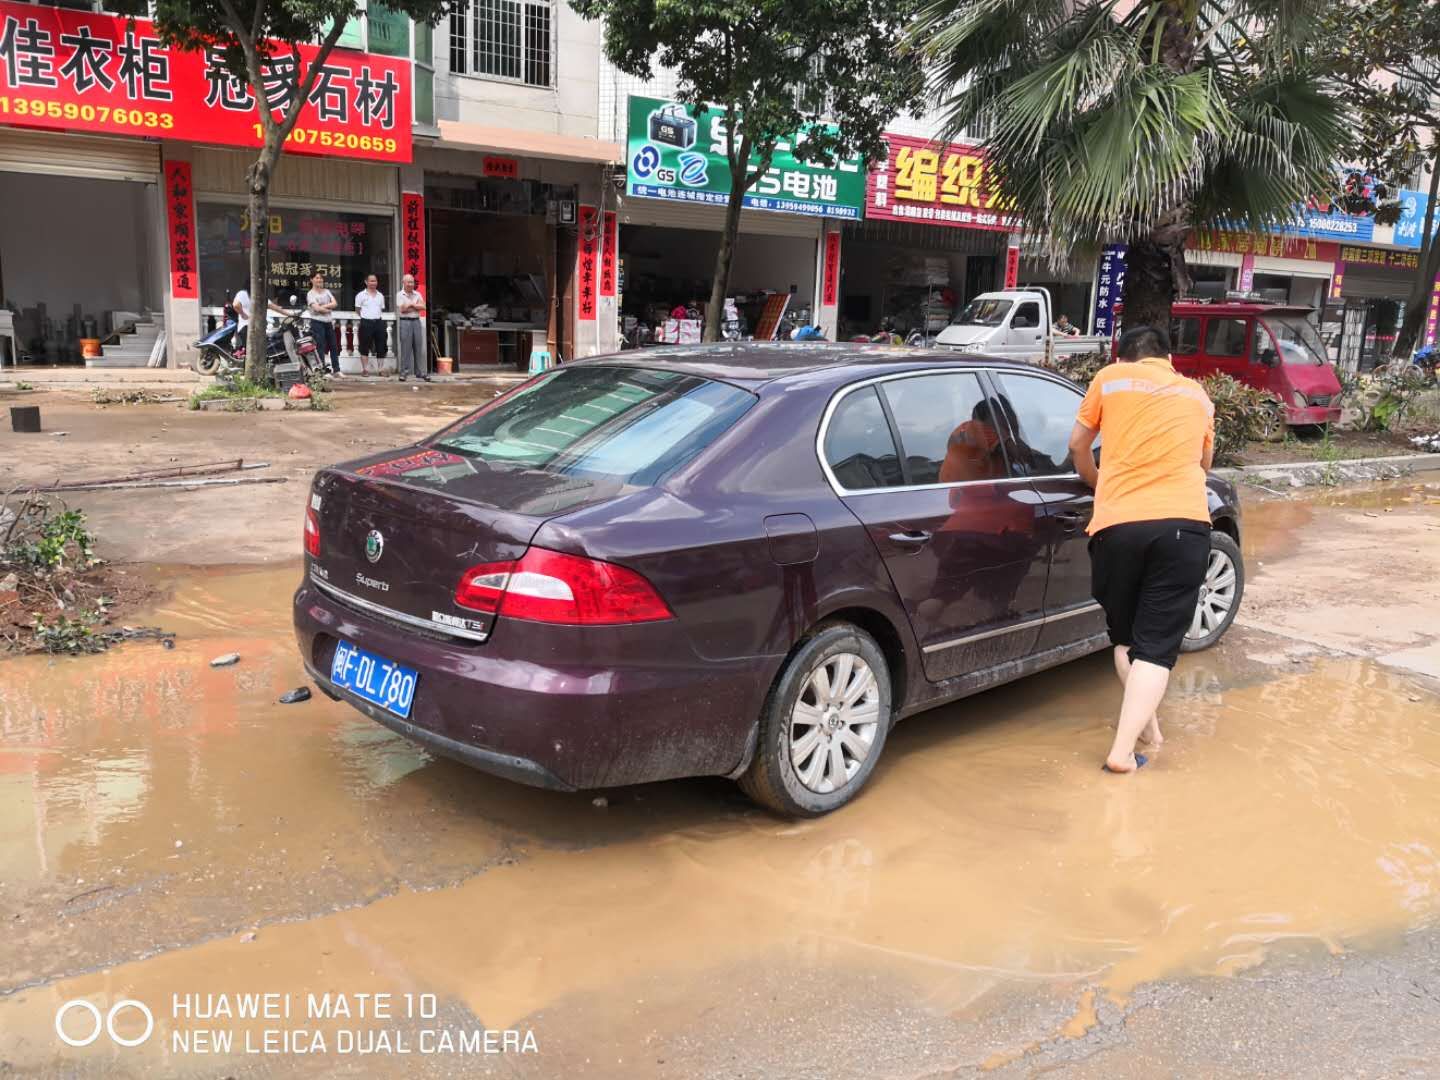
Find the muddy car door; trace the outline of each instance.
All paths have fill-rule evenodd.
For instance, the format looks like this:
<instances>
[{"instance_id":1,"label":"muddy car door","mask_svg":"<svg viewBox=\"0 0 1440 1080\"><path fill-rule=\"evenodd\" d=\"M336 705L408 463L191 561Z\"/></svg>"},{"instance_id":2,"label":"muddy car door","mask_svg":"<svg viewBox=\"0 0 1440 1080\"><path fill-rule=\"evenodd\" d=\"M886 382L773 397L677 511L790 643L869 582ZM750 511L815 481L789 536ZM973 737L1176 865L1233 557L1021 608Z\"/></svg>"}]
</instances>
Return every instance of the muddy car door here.
<instances>
[{"instance_id":1,"label":"muddy car door","mask_svg":"<svg viewBox=\"0 0 1440 1080\"><path fill-rule=\"evenodd\" d=\"M1094 511L1094 493L1075 471L1068 444L1082 396L1075 386L1043 375L1008 370L991 372L995 395L1011 429L1007 449L1012 475L1026 479L1040 507L1036 525L1048 562L1043 625L1035 648L1039 651L1076 642L1105 632L1104 614L1092 598L1087 529Z\"/></svg>"},{"instance_id":2,"label":"muddy car door","mask_svg":"<svg viewBox=\"0 0 1440 1080\"><path fill-rule=\"evenodd\" d=\"M1037 532L1035 501L1027 481L1009 477L992 401L977 373L960 370L889 377L853 388L833 405L822 436L825 458L843 500L865 526L884 562L922 648L925 676L937 682L1023 656L1033 648L1043 611L1047 555Z\"/></svg>"}]
</instances>

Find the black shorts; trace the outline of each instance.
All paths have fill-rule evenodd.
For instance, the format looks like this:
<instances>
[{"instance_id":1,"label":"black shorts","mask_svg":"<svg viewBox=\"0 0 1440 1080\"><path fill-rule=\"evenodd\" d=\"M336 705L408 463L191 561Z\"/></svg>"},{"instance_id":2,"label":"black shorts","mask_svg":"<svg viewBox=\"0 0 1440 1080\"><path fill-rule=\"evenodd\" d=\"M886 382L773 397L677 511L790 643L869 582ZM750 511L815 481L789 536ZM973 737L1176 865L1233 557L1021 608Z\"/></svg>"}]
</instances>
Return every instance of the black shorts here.
<instances>
[{"instance_id":1,"label":"black shorts","mask_svg":"<svg viewBox=\"0 0 1440 1080\"><path fill-rule=\"evenodd\" d=\"M1210 525L1184 518L1119 524L1105 529L1091 538L1092 594L1105 610L1109 635L1114 646L1129 646L1131 661L1142 660L1168 669L1174 666L1184 638L1192 622L1209 561Z\"/></svg>"},{"instance_id":2,"label":"black shorts","mask_svg":"<svg viewBox=\"0 0 1440 1080\"><path fill-rule=\"evenodd\" d=\"M386 334L384 321L379 319L361 319L359 323L357 350L362 357L371 357L384 358L386 354Z\"/></svg>"}]
</instances>

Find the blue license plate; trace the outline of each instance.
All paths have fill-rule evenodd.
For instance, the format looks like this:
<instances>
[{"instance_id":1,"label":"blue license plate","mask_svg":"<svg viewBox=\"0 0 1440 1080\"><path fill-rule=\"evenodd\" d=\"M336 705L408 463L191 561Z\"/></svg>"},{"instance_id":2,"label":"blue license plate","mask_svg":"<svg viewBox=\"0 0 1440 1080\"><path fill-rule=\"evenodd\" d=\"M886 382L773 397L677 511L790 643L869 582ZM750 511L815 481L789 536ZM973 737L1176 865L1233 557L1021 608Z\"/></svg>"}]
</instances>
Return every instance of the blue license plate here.
<instances>
[{"instance_id":1,"label":"blue license plate","mask_svg":"<svg viewBox=\"0 0 1440 1080\"><path fill-rule=\"evenodd\" d=\"M415 671L342 640L337 645L332 664L330 679L336 686L349 691L403 719L409 718L418 677Z\"/></svg>"}]
</instances>

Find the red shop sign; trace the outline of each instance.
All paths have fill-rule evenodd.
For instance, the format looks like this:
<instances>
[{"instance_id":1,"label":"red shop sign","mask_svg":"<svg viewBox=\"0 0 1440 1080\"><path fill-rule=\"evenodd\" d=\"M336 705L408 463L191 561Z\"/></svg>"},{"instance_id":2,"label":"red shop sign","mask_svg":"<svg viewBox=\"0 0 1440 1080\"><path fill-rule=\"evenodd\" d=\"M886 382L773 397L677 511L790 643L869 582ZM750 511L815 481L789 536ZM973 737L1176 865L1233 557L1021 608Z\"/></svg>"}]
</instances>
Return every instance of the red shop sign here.
<instances>
[{"instance_id":1,"label":"red shop sign","mask_svg":"<svg viewBox=\"0 0 1440 1080\"><path fill-rule=\"evenodd\" d=\"M825 239L824 258L822 282L822 306L831 307L838 305L838 294L840 271L841 236L839 232L827 232Z\"/></svg>"},{"instance_id":2,"label":"red shop sign","mask_svg":"<svg viewBox=\"0 0 1440 1080\"><path fill-rule=\"evenodd\" d=\"M164 166L165 192L168 225L172 296L178 299L198 298L198 286L194 220L194 205L190 163L185 161L167 161Z\"/></svg>"},{"instance_id":3,"label":"red shop sign","mask_svg":"<svg viewBox=\"0 0 1440 1080\"><path fill-rule=\"evenodd\" d=\"M517 159L507 157L487 156L482 159L482 172L485 177L512 179L519 179L519 163Z\"/></svg>"},{"instance_id":4,"label":"red shop sign","mask_svg":"<svg viewBox=\"0 0 1440 1080\"><path fill-rule=\"evenodd\" d=\"M592 321L596 320L597 266L599 243L598 211L595 207L581 205L578 214L578 229L579 233L576 274L577 316L581 321Z\"/></svg>"},{"instance_id":5,"label":"red shop sign","mask_svg":"<svg viewBox=\"0 0 1440 1080\"><path fill-rule=\"evenodd\" d=\"M604 228L601 262L600 295L604 297L612 297L616 295L618 252L618 224L616 212L605 212L603 216Z\"/></svg>"},{"instance_id":6,"label":"red shop sign","mask_svg":"<svg viewBox=\"0 0 1440 1080\"><path fill-rule=\"evenodd\" d=\"M1015 289L1018 283L1020 259L1020 248L1016 246L1009 246L1006 252L1005 277L1005 289Z\"/></svg>"},{"instance_id":7,"label":"red shop sign","mask_svg":"<svg viewBox=\"0 0 1440 1080\"><path fill-rule=\"evenodd\" d=\"M978 148L963 144L935 144L924 139L887 133L888 154L884 163L872 170L867 179L866 218L913 222L996 231L1010 231L1016 222L1004 210L998 189L990 181L990 166Z\"/></svg>"},{"instance_id":8,"label":"red shop sign","mask_svg":"<svg viewBox=\"0 0 1440 1080\"><path fill-rule=\"evenodd\" d=\"M402 260L403 272L415 278L417 290L423 293L425 285L425 233L423 196L415 193L403 193L401 204L402 238Z\"/></svg>"},{"instance_id":9,"label":"red shop sign","mask_svg":"<svg viewBox=\"0 0 1440 1080\"><path fill-rule=\"evenodd\" d=\"M158 38L150 21L0 1L0 124L259 147L262 140L257 105L247 83L228 74L217 50L180 51L167 48ZM325 63L286 145L290 152L401 162L411 161L411 81L409 61L335 49ZM271 110L284 114L319 48L303 44L296 55L283 45L262 66L262 92Z\"/></svg>"}]
</instances>

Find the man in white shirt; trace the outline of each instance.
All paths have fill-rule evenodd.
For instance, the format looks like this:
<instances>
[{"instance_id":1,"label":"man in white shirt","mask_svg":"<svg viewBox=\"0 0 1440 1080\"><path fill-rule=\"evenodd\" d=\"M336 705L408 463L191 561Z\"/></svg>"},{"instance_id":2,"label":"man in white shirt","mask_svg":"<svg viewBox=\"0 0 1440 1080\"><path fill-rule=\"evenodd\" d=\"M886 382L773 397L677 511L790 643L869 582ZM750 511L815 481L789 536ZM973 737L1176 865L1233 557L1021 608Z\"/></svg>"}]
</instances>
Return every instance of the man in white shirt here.
<instances>
[{"instance_id":1,"label":"man in white shirt","mask_svg":"<svg viewBox=\"0 0 1440 1080\"><path fill-rule=\"evenodd\" d=\"M307 308L309 316L311 333L315 341L318 353L322 360L328 356L331 375L341 375L339 364L339 341L333 313L339 302L326 287L324 274L318 272L312 275L311 288L307 294Z\"/></svg>"},{"instance_id":2,"label":"man in white shirt","mask_svg":"<svg viewBox=\"0 0 1440 1080\"><path fill-rule=\"evenodd\" d=\"M385 297L378 289L378 278L372 273L365 280L365 288L355 296L355 309L359 317L358 350L360 354L364 374L370 375L369 360L372 355L377 359L377 375L383 368L383 359L386 353L386 336L382 315L385 309Z\"/></svg>"},{"instance_id":3,"label":"man in white shirt","mask_svg":"<svg viewBox=\"0 0 1440 1080\"><path fill-rule=\"evenodd\" d=\"M422 318L427 310L423 295L417 290L414 275L405 274L402 280L402 289L396 296L396 312L397 352L399 359L399 379L404 382L411 373L426 381L431 381L427 370L427 359L422 328Z\"/></svg>"},{"instance_id":4,"label":"man in white shirt","mask_svg":"<svg viewBox=\"0 0 1440 1080\"><path fill-rule=\"evenodd\" d=\"M243 352L246 347L249 323L251 319L253 303L247 289L241 288L235 295L231 305L237 320L237 329L234 340L236 354ZM286 315L286 310L271 299L268 303L268 310Z\"/></svg>"}]
</instances>

